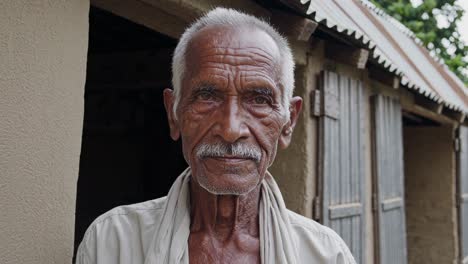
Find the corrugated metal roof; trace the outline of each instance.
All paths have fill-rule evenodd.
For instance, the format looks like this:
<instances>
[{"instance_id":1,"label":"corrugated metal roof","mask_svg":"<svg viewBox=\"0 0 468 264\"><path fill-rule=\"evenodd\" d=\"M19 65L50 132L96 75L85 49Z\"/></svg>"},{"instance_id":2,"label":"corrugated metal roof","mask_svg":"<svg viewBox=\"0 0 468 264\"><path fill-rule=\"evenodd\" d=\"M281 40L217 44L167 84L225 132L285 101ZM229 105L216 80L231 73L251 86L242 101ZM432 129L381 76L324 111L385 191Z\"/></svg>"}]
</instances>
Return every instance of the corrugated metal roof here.
<instances>
[{"instance_id":1,"label":"corrugated metal roof","mask_svg":"<svg viewBox=\"0 0 468 264\"><path fill-rule=\"evenodd\" d=\"M371 58L391 72L401 77L401 84L439 103L443 103L447 108L468 113L468 92L464 85L448 68L440 59L432 57L422 44L409 29L366 0L300 0L302 4L308 4L307 14L317 22L331 29L360 41L365 46L371 50Z\"/></svg>"}]
</instances>

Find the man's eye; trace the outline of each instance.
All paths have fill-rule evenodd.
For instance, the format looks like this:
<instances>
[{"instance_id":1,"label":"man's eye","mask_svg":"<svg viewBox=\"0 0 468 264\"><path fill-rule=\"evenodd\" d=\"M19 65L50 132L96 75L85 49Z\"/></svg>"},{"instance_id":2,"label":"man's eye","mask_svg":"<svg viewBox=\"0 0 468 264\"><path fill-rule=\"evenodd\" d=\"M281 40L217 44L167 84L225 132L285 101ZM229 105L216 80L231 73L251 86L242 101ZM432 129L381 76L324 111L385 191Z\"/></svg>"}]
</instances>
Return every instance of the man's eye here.
<instances>
[{"instance_id":1,"label":"man's eye","mask_svg":"<svg viewBox=\"0 0 468 264\"><path fill-rule=\"evenodd\" d=\"M266 98L262 96L258 96L254 98L254 103L257 104L268 104L269 102L270 101Z\"/></svg>"},{"instance_id":2,"label":"man's eye","mask_svg":"<svg viewBox=\"0 0 468 264\"><path fill-rule=\"evenodd\" d=\"M202 92L197 95L197 98L200 100L206 101L210 101L214 99L214 96L210 93L206 92Z\"/></svg>"}]
</instances>

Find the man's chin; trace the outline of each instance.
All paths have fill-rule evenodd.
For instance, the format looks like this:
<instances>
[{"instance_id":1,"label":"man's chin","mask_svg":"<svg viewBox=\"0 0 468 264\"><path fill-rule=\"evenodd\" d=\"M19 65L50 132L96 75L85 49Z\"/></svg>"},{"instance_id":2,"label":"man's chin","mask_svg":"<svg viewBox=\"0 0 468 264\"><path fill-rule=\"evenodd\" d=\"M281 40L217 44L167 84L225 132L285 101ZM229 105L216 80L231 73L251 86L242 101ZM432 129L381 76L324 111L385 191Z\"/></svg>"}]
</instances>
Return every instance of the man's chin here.
<instances>
[{"instance_id":1,"label":"man's chin","mask_svg":"<svg viewBox=\"0 0 468 264\"><path fill-rule=\"evenodd\" d=\"M201 161L196 168L192 168L193 176L201 187L210 193L217 195L243 195L248 193L255 189L259 184L262 178L258 171L258 164L251 160L240 160L232 159L225 162L220 162L220 160L213 158L208 158Z\"/></svg>"},{"instance_id":2,"label":"man's chin","mask_svg":"<svg viewBox=\"0 0 468 264\"><path fill-rule=\"evenodd\" d=\"M200 177L198 180L199 185L207 191L212 194L217 195L244 195L250 192L256 188L259 184L259 180L253 180L249 182L245 182L231 181L228 179L223 179L222 182L211 181L206 177ZM230 175L225 178L233 177L233 175ZM236 177L241 177L240 175Z\"/></svg>"}]
</instances>

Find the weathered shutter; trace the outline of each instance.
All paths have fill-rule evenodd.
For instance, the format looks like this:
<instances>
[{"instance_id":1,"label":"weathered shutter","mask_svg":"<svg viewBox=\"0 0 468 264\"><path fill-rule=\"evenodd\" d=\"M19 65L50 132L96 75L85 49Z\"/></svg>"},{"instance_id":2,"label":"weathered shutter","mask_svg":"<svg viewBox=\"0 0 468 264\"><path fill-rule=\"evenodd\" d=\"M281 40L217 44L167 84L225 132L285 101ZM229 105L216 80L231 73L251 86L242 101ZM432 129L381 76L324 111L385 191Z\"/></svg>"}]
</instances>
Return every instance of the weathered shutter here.
<instances>
[{"instance_id":1,"label":"weathered shutter","mask_svg":"<svg viewBox=\"0 0 468 264\"><path fill-rule=\"evenodd\" d=\"M468 263L468 127L464 126L459 126L459 134L456 142L457 154L458 188L458 195L459 221L459 226L460 250L462 263Z\"/></svg>"},{"instance_id":2,"label":"weathered shutter","mask_svg":"<svg viewBox=\"0 0 468 264\"><path fill-rule=\"evenodd\" d=\"M321 188L319 192L322 201L321 212L321 219L323 223L336 231L343 239L351 250L353 255L358 263L364 263L365 249L364 230L365 230L363 209L364 194L364 175L363 162L364 158L363 151L364 147L363 130L363 89L361 81L326 71L321 73L320 82L320 94L322 98L320 106L319 119L319 184Z\"/></svg>"},{"instance_id":3,"label":"weathered shutter","mask_svg":"<svg viewBox=\"0 0 468 264\"><path fill-rule=\"evenodd\" d=\"M402 119L401 106L398 100L393 98L381 95L377 95L373 97L374 147L374 195L377 199L374 202L374 208L376 211L378 230L377 239L378 249L378 259L380 264L392 264L396 263L403 264L407 263L404 193L403 143L402 132Z\"/></svg>"}]
</instances>

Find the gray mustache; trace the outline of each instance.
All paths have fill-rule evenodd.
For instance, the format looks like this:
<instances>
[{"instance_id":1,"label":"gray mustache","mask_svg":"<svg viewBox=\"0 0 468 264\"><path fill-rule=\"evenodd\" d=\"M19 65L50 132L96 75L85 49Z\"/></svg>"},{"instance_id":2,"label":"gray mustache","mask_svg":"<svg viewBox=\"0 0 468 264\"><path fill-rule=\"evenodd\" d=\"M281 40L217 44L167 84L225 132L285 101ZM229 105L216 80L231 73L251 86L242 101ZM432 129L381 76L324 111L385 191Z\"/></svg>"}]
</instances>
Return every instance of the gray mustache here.
<instances>
[{"instance_id":1,"label":"gray mustache","mask_svg":"<svg viewBox=\"0 0 468 264\"><path fill-rule=\"evenodd\" d=\"M196 156L201 159L210 157L213 158L229 156L232 156L245 159L250 159L256 162L260 162L261 156L261 152L259 148L248 144L239 142L231 143L218 142L209 144L207 143L202 143L196 147Z\"/></svg>"}]
</instances>

